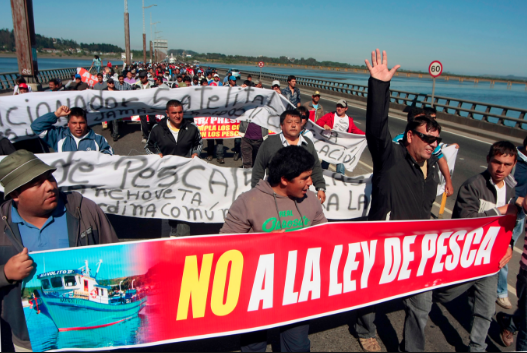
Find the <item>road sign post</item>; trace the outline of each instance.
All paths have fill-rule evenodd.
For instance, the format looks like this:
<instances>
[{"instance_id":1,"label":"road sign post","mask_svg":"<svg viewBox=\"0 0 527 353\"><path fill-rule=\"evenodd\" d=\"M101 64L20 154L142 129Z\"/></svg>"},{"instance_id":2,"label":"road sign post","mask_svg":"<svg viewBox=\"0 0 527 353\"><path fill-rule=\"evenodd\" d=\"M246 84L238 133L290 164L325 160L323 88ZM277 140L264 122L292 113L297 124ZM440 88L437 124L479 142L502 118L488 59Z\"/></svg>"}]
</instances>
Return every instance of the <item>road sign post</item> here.
<instances>
[{"instance_id":1,"label":"road sign post","mask_svg":"<svg viewBox=\"0 0 527 353\"><path fill-rule=\"evenodd\" d=\"M443 68L442 64L438 61L437 60L432 62L429 66L429 73L433 78L433 84L431 102L431 106L433 109L434 105L435 85L435 81L436 77L438 77L442 74Z\"/></svg>"},{"instance_id":2,"label":"road sign post","mask_svg":"<svg viewBox=\"0 0 527 353\"><path fill-rule=\"evenodd\" d=\"M262 69L264 66L264 62L262 61L258 63L258 65L260 68L260 77L259 81L261 82L261 77Z\"/></svg>"}]
</instances>

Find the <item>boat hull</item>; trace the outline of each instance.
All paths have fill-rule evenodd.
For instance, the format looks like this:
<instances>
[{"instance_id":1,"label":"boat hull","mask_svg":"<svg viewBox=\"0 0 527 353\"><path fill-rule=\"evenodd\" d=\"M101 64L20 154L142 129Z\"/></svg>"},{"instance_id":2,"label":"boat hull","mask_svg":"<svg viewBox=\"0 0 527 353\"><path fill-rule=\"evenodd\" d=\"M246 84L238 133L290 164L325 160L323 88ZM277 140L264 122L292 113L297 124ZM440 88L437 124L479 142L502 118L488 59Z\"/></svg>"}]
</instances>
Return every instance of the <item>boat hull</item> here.
<instances>
[{"instance_id":1,"label":"boat hull","mask_svg":"<svg viewBox=\"0 0 527 353\"><path fill-rule=\"evenodd\" d=\"M47 312L57 327L59 331L70 331L95 329L114 325L129 319L135 317L144 306L146 302L146 297L130 303L116 304L102 304L83 299L73 298L56 297L40 296L47 310Z\"/></svg>"}]
</instances>

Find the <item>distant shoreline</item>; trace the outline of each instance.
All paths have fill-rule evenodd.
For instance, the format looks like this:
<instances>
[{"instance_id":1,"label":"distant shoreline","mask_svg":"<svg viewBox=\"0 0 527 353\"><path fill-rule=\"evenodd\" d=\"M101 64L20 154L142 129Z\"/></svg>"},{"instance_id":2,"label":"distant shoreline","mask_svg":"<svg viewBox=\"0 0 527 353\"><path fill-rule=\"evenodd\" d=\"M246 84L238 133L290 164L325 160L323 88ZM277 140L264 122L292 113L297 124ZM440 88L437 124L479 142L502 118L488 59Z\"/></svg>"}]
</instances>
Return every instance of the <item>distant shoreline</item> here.
<instances>
[{"instance_id":1,"label":"distant shoreline","mask_svg":"<svg viewBox=\"0 0 527 353\"><path fill-rule=\"evenodd\" d=\"M93 58L93 56L59 56L51 54L46 54L41 53L37 54L38 59L39 58L52 59L61 59L80 60L84 60L91 61ZM118 56L112 57L103 57L102 58L105 62L107 58L110 59L111 61L115 61L119 63L122 63L122 59ZM11 54L7 53L3 52L5 53L0 53L0 58L17 58L16 54Z\"/></svg>"}]
</instances>

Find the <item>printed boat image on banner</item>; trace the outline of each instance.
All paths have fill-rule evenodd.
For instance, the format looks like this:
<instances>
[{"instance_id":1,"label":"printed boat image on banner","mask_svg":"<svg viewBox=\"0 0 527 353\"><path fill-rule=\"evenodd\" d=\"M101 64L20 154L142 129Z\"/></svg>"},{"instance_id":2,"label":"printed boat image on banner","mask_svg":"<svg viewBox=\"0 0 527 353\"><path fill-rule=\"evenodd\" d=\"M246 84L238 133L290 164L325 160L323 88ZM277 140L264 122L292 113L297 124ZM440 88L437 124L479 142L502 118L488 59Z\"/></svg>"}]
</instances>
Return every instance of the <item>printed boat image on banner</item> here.
<instances>
[{"instance_id":1,"label":"printed boat image on banner","mask_svg":"<svg viewBox=\"0 0 527 353\"><path fill-rule=\"evenodd\" d=\"M43 273L37 276L41 283L41 289L35 291L33 299L29 301L30 307L49 316L53 321L59 331L66 331L95 329L117 324L135 317L145 305L146 299L143 293L134 288L132 279L132 288L123 291L120 285L118 292L115 287L100 285L96 280L102 261L98 265L97 271L92 278L87 260L84 267L80 270L62 270Z\"/></svg>"},{"instance_id":2,"label":"printed boat image on banner","mask_svg":"<svg viewBox=\"0 0 527 353\"><path fill-rule=\"evenodd\" d=\"M24 283L22 301L33 350L42 351L54 349L121 346L144 343L148 336L148 297L154 287L149 284L147 267L143 265L141 256L133 256L133 247L112 246L109 251L101 252L101 248L82 249L75 256L60 260L48 252L31 254L37 265L35 273L29 281Z\"/></svg>"}]
</instances>

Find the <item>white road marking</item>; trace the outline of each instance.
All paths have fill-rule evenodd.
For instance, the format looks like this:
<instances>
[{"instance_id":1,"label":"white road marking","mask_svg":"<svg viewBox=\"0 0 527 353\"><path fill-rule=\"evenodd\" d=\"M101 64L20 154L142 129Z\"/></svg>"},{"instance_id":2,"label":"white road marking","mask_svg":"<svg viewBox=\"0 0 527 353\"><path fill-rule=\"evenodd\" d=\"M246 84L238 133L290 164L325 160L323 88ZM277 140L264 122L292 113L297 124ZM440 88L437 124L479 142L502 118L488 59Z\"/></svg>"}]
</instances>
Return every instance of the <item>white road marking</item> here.
<instances>
[{"instance_id":1,"label":"white road marking","mask_svg":"<svg viewBox=\"0 0 527 353\"><path fill-rule=\"evenodd\" d=\"M523 254L523 250L515 246L513 248L514 251L521 255Z\"/></svg>"},{"instance_id":2,"label":"white road marking","mask_svg":"<svg viewBox=\"0 0 527 353\"><path fill-rule=\"evenodd\" d=\"M509 284L507 284L508 290L509 292L515 296L517 296L516 289L512 286Z\"/></svg>"}]
</instances>

